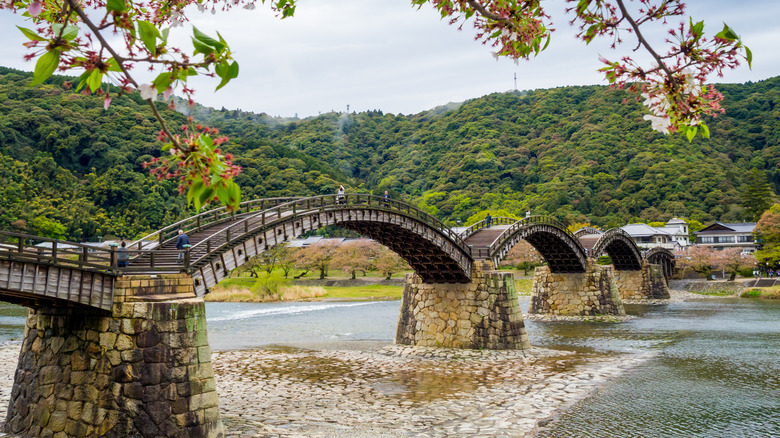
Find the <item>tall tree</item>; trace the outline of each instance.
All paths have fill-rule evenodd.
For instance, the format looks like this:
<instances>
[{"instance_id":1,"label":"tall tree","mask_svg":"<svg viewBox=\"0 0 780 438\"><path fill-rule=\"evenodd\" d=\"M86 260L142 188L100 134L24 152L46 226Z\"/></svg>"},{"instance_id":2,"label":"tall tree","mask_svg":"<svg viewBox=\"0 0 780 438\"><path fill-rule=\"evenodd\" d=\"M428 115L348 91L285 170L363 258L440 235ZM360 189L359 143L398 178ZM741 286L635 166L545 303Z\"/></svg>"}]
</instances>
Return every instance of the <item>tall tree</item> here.
<instances>
[{"instance_id":1,"label":"tall tree","mask_svg":"<svg viewBox=\"0 0 780 438\"><path fill-rule=\"evenodd\" d=\"M762 171L754 167L746 176L741 195L742 203L746 220L757 222L761 217L764 212L768 210L773 203L774 199L774 195L768 181L767 175Z\"/></svg>"},{"instance_id":2,"label":"tall tree","mask_svg":"<svg viewBox=\"0 0 780 438\"><path fill-rule=\"evenodd\" d=\"M777 269L780 265L780 204L776 204L763 214L758 222L754 232L763 247L755 253L758 263L762 266Z\"/></svg>"}]
</instances>

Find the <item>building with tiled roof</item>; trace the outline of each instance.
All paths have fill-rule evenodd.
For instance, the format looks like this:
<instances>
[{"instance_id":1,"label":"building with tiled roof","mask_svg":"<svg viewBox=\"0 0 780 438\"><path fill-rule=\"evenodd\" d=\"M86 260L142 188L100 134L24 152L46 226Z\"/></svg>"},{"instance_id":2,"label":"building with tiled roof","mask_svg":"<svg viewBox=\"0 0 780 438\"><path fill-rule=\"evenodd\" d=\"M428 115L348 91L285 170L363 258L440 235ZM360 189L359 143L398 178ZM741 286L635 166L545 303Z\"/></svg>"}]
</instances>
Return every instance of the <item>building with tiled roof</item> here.
<instances>
[{"instance_id":1,"label":"building with tiled roof","mask_svg":"<svg viewBox=\"0 0 780 438\"><path fill-rule=\"evenodd\" d=\"M652 248L659 247L674 250L686 247L691 244L688 237L688 224L683 219L674 218L667 222L665 227L653 227L646 224L631 224L620 227L632 237L640 248Z\"/></svg>"},{"instance_id":2,"label":"building with tiled roof","mask_svg":"<svg viewBox=\"0 0 780 438\"><path fill-rule=\"evenodd\" d=\"M741 248L746 252L753 252L758 249L758 245L754 238L753 233L757 223L724 223L716 222L695 233L697 237L697 245L712 247L716 249L732 248L734 247Z\"/></svg>"}]
</instances>

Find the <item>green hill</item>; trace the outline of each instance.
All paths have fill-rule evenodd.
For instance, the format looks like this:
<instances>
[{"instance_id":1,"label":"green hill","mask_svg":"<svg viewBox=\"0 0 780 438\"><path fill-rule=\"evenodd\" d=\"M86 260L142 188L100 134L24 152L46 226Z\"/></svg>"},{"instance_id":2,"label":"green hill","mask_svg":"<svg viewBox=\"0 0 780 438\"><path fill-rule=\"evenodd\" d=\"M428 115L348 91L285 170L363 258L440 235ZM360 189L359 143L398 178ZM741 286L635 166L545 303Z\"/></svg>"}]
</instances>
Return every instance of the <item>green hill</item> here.
<instances>
[{"instance_id":1,"label":"green hill","mask_svg":"<svg viewBox=\"0 0 780 438\"><path fill-rule=\"evenodd\" d=\"M650 131L640 104L633 101L631 95L597 86L499 93L405 117L375 111L348 114L331 113L303 120L278 120L262 114L197 107L188 110L198 121L215 126L232 138L226 149L234 153L245 172L236 179L247 197L332 194L339 183L346 183L352 191L391 192L392 196L410 201L450 223L463 222L487 209L516 214L551 214L566 222L590 221L599 226L617 226L634 220L657 221L677 216L703 221L741 221L740 192L744 175L753 167L766 171L777 193L780 181L780 77L755 83L717 86L725 97L726 114L708 122L713 138L689 143L681 135L665 136ZM139 166L158 151L154 140L158 129L149 110L136 97L116 98L106 112L99 98L74 94L61 88L62 78L55 78L40 87L28 88L30 74L0 68L0 195L0 228L11 229L23 219L29 230L39 232L58 223L64 227L63 235L70 238L92 238L104 234L135 235L186 214L173 184L153 181ZM177 124L185 119L160 105Z\"/></svg>"}]
</instances>

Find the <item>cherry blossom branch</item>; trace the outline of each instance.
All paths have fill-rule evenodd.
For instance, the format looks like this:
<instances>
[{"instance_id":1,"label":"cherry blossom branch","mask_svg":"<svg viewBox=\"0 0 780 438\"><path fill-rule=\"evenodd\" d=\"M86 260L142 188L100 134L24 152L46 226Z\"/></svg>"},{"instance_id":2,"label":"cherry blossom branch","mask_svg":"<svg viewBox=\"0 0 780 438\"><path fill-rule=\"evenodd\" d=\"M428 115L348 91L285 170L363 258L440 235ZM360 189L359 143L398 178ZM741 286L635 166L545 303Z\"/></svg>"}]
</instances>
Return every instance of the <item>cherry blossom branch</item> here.
<instances>
[{"instance_id":1,"label":"cherry blossom branch","mask_svg":"<svg viewBox=\"0 0 780 438\"><path fill-rule=\"evenodd\" d=\"M622 15L628 22L631 26L639 42L657 62L659 67L670 77L672 76L672 72L666 65L662 59L644 37L639 26L628 11L623 0L616 0L616 2L621 11ZM645 21L650 19L648 17Z\"/></svg>"}]
</instances>

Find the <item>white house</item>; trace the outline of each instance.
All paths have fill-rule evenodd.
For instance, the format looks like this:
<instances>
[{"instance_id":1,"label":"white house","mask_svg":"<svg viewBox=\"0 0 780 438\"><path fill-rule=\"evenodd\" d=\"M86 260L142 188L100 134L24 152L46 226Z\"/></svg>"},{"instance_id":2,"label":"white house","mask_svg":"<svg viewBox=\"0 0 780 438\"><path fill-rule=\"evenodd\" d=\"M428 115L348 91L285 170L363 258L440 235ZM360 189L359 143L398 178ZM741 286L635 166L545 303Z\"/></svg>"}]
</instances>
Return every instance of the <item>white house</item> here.
<instances>
[{"instance_id":1,"label":"white house","mask_svg":"<svg viewBox=\"0 0 780 438\"><path fill-rule=\"evenodd\" d=\"M639 247L648 249L658 247L674 250L686 247L690 245L690 241L688 235L688 224L682 219L674 218L667 222L665 227L654 227L644 224L629 224L620 228L626 232L633 238Z\"/></svg>"}]
</instances>

